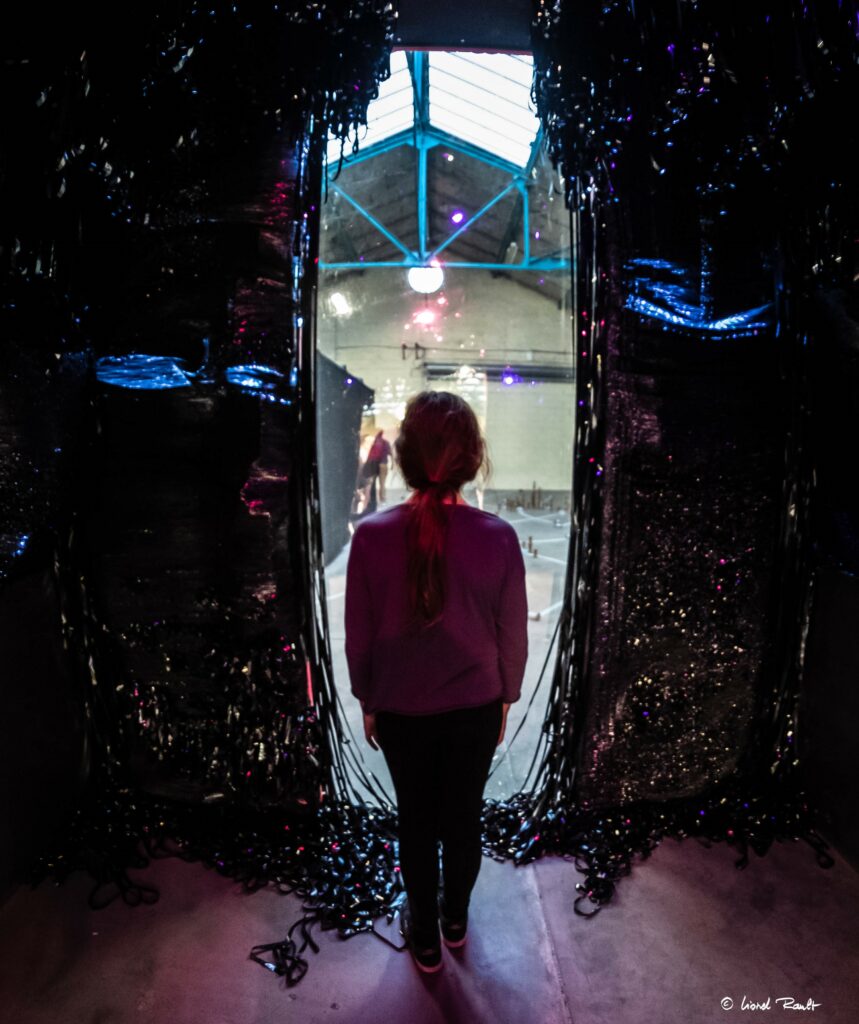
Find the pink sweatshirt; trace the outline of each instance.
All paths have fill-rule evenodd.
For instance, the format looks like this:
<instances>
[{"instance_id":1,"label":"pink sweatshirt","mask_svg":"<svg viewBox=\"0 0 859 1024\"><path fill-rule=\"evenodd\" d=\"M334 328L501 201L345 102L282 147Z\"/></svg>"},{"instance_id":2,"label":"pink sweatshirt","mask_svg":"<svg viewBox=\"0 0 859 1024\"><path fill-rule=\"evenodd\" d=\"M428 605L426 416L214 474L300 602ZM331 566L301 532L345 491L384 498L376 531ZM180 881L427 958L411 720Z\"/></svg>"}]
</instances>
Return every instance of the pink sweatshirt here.
<instances>
[{"instance_id":1,"label":"pink sweatshirt","mask_svg":"<svg viewBox=\"0 0 859 1024\"><path fill-rule=\"evenodd\" d=\"M362 520L354 534L348 561L346 591L346 652L352 691L369 712L385 710L408 714L427 714L484 704L499 698L511 704L519 699L528 650L525 566L515 529L499 517L466 504L445 505L450 517L446 545L446 597L442 620L422 630L408 629L406 523L411 507L403 503Z\"/></svg>"}]
</instances>

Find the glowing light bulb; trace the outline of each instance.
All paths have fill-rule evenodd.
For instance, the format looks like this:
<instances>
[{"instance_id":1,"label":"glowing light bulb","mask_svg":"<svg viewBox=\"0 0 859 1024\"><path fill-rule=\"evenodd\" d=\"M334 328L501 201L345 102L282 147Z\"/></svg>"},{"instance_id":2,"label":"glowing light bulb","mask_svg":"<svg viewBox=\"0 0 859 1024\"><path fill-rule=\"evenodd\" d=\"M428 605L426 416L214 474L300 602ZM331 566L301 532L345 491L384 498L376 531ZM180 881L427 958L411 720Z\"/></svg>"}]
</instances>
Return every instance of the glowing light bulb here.
<instances>
[{"instance_id":1,"label":"glowing light bulb","mask_svg":"<svg viewBox=\"0 0 859 1024\"><path fill-rule=\"evenodd\" d=\"M450 219L453 224L458 225L462 223L465 218L464 212L460 210L454 210L450 216Z\"/></svg>"},{"instance_id":2,"label":"glowing light bulb","mask_svg":"<svg viewBox=\"0 0 859 1024\"><path fill-rule=\"evenodd\" d=\"M430 265L410 268L407 277L409 285L414 291L424 294L430 294L437 291L444 284L444 273L438 261L433 261Z\"/></svg>"}]
</instances>

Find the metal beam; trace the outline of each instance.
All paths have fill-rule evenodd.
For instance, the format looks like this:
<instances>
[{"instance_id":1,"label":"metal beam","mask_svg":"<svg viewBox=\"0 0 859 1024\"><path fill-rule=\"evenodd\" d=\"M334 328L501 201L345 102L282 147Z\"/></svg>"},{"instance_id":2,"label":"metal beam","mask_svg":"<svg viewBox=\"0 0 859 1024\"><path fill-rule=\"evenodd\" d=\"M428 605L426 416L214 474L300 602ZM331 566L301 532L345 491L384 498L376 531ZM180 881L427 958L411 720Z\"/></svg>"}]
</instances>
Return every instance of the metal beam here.
<instances>
[{"instance_id":1,"label":"metal beam","mask_svg":"<svg viewBox=\"0 0 859 1024\"><path fill-rule=\"evenodd\" d=\"M420 139L418 149L417 217L418 225L419 253L422 259L426 259L428 240L428 210L427 187L427 146L423 144L425 140Z\"/></svg>"},{"instance_id":2,"label":"metal beam","mask_svg":"<svg viewBox=\"0 0 859 1024\"><path fill-rule=\"evenodd\" d=\"M475 145L427 124L423 132L427 145L427 149L439 146L470 156L479 161L495 167L513 176L526 177L530 172L528 165L524 168ZM344 153L343 168L351 167L401 146L411 146L417 148L417 137L414 129L406 129L360 150L354 155Z\"/></svg>"},{"instance_id":3,"label":"metal beam","mask_svg":"<svg viewBox=\"0 0 859 1024\"><path fill-rule=\"evenodd\" d=\"M524 219L523 240L524 259L528 259L530 254L529 193L532 173L540 153L543 141L543 131L541 126L532 144L529 159L520 178L520 194L522 198L522 205L521 209L517 207L513 210L498 253L498 258L503 260Z\"/></svg>"},{"instance_id":4,"label":"metal beam","mask_svg":"<svg viewBox=\"0 0 859 1024\"><path fill-rule=\"evenodd\" d=\"M543 141L543 129L541 125L537 132L534 140L531 145L530 155L524 171L524 176L528 179L530 179L540 153Z\"/></svg>"},{"instance_id":5,"label":"metal beam","mask_svg":"<svg viewBox=\"0 0 859 1024\"><path fill-rule=\"evenodd\" d=\"M396 267L407 268L425 265L469 229L490 209L516 188L521 198L524 241L522 262L514 263L468 261L446 264L464 269L546 272L569 269L569 261L549 258L531 261L530 256L530 218L528 185L542 145L543 133L539 130L532 144L528 161L524 168L435 127L430 124L429 61L425 52L413 52L406 55L413 89L414 113L413 127L370 146L351 157L344 156L343 166L352 166L401 146L413 146L417 151L417 205L418 251L414 253L374 216L333 181L329 185L353 206L370 224L404 254L404 261L345 261L319 264L324 269L365 269L369 267ZM428 196L428 151L437 146L466 155L510 175L510 183L436 248L429 253ZM513 211L505 237L508 245L519 226L518 209Z\"/></svg>"},{"instance_id":6,"label":"metal beam","mask_svg":"<svg viewBox=\"0 0 859 1024\"><path fill-rule=\"evenodd\" d=\"M429 126L429 65L426 52L418 51L407 55L407 60L412 80L415 110L414 123L419 128L425 128Z\"/></svg>"},{"instance_id":7,"label":"metal beam","mask_svg":"<svg viewBox=\"0 0 859 1024\"><path fill-rule=\"evenodd\" d=\"M538 259L527 263L471 262L454 261L442 264L443 270L468 269L477 269L490 271L533 272L549 273L569 269L571 265L570 261L565 259ZM396 268L407 269L424 266L425 262L415 255L412 259L393 261L327 262L320 260L319 267L326 270L349 270L379 268Z\"/></svg>"},{"instance_id":8,"label":"metal beam","mask_svg":"<svg viewBox=\"0 0 859 1024\"><path fill-rule=\"evenodd\" d=\"M433 145L442 145L446 148L472 157L479 161L498 168L514 177L520 177L524 175L524 168L475 145L430 125L426 131L427 137L433 140Z\"/></svg>"},{"instance_id":9,"label":"metal beam","mask_svg":"<svg viewBox=\"0 0 859 1024\"><path fill-rule=\"evenodd\" d=\"M339 186L335 182L331 182L329 187L350 203L358 212L362 216L370 223L385 237L410 259L415 255L395 236L359 203Z\"/></svg>"},{"instance_id":10,"label":"metal beam","mask_svg":"<svg viewBox=\"0 0 859 1024\"><path fill-rule=\"evenodd\" d=\"M515 179L509 183L505 188L488 202L475 214L456 230L439 246L430 254L430 259L434 258L457 238L466 231L481 217L490 209L517 187L517 183Z\"/></svg>"},{"instance_id":11,"label":"metal beam","mask_svg":"<svg viewBox=\"0 0 859 1024\"><path fill-rule=\"evenodd\" d=\"M414 129L409 128L371 145L353 154L344 152L343 168L351 167L401 146L414 146Z\"/></svg>"},{"instance_id":12,"label":"metal beam","mask_svg":"<svg viewBox=\"0 0 859 1024\"><path fill-rule=\"evenodd\" d=\"M529 192L526 183L519 181L519 190L522 198L523 234L523 261L527 264L530 260L531 251L530 244L530 222L529 199Z\"/></svg>"},{"instance_id":13,"label":"metal beam","mask_svg":"<svg viewBox=\"0 0 859 1024\"><path fill-rule=\"evenodd\" d=\"M419 254L422 259L427 257L428 237L428 197L427 174L428 147L426 134L429 126L429 65L426 54L422 52L414 52L407 58L413 86L414 106L414 144L417 149L417 202L418 248Z\"/></svg>"}]
</instances>

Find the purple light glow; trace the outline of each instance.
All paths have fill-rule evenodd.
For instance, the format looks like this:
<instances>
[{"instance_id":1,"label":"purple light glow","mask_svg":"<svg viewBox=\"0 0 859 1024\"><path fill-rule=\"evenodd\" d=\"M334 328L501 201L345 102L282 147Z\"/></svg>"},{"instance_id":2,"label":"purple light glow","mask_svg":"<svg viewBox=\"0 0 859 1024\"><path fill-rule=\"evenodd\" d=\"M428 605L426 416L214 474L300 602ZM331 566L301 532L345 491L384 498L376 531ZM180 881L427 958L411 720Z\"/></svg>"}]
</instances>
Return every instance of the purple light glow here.
<instances>
[{"instance_id":1,"label":"purple light glow","mask_svg":"<svg viewBox=\"0 0 859 1024\"><path fill-rule=\"evenodd\" d=\"M452 223L458 225L462 223L465 218L464 212L460 210L456 210L450 215L450 219Z\"/></svg>"}]
</instances>

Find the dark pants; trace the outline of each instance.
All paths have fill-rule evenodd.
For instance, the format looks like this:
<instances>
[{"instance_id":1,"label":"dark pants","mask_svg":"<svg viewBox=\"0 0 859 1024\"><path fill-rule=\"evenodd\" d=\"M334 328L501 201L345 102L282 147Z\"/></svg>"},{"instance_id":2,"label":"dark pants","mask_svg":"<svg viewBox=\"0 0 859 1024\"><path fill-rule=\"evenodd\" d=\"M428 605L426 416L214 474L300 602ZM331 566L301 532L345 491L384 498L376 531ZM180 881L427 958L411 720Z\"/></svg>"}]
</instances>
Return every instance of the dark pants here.
<instances>
[{"instance_id":1,"label":"dark pants","mask_svg":"<svg viewBox=\"0 0 859 1024\"><path fill-rule=\"evenodd\" d=\"M403 715L379 710L376 716L377 736L393 780L398 804L400 866L409 902L416 939L427 946L438 939L439 840L442 845L442 873L446 912L452 920L464 918L481 865L481 814L483 793L501 726L502 704L500 699L489 704L430 715Z\"/></svg>"}]
</instances>

